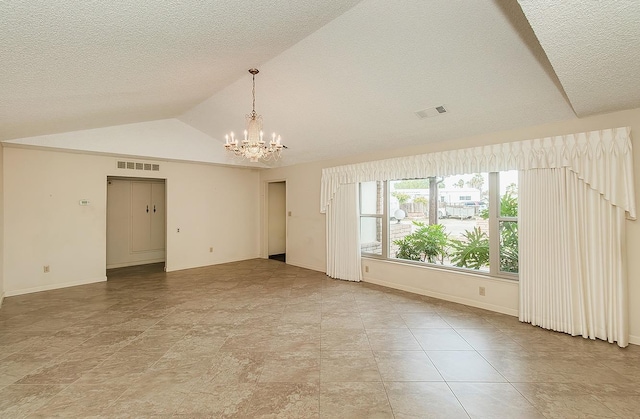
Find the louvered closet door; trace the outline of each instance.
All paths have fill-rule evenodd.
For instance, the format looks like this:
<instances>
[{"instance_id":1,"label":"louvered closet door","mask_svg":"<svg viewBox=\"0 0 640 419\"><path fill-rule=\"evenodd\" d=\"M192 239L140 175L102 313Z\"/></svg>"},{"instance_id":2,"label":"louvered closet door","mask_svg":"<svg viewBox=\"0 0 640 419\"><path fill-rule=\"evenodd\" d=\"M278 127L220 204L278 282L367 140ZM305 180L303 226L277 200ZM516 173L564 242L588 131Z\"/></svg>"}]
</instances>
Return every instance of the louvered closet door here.
<instances>
[{"instance_id":1,"label":"louvered closet door","mask_svg":"<svg viewBox=\"0 0 640 419\"><path fill-rule=\"evenodd\" d=\"M147 182L132 182L131 187L131 217L132 251L146 251L151 249L151 236L150 229L151 225L152 203L151 195L152 191L151 184Z\"/></svg>"},{"instance_id":2,"label":"louvered closet door","mask_svg":"<svg viewBox=\"0 0 640 419\"><path fill-rule=\"evenodd\" d=\"M150 250L163 250L165 247L165 227L166 223L165 202L165 183L151 183L151 199L152 203L151 212L150 243Z\"/></svg>"}]
</instances>

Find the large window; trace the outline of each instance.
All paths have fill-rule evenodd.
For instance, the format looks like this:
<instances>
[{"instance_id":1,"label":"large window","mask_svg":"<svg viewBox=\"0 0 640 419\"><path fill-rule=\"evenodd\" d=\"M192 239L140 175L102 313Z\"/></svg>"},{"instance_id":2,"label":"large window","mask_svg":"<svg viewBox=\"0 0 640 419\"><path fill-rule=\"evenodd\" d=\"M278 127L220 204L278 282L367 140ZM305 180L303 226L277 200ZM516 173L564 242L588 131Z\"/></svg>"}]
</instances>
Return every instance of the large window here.
<instances>
[{"instance_id":1,"label":"large window","mask_svg":"<svg viewBox=\"0 0 640 419\"><path fill-rule=\"evenodd\" d=\"M431 264L458 269L467 269L516 278L518 270L517 201L518 185L517 170L507 172L483 173L421 179L403 179L384 182L364 182L360 186L361 230L362 254L372 256L421 263Z\"/></svg>"}]
</instances>

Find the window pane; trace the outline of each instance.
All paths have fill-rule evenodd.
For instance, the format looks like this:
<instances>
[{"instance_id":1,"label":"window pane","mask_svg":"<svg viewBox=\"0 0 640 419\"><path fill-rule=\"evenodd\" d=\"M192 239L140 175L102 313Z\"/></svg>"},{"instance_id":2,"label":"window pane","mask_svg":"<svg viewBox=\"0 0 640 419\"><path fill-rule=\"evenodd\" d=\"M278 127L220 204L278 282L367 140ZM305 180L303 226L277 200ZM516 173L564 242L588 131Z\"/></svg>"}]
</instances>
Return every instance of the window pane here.
<instances>
[{"instance_id":1,"label":"window pane","mask_svg":"<svg viewBox=\"0 0 640 419\"><path fill-rule=\"evenodd\" d=\"M488 173L481 173L454 176L390 181L389 213L391 218L389 227L390 243L390 257L394 258L487 271L489 270L489 229L487 205L488 193Z\"/></svg>"},{"instance_id":2,"label":"window pane","mask_svg":"<svg viewBox=\"0 0 640 419\"><path fill-rule=\"evenodd\" d=\"M382 219L379 217L370 217L362 216L361 219L360 233L361 243L361 252L371 254L382 255Z\"/></svg>"},{"instance_id":3,"label":"window pane","mask_svg":"<svg viewBox=\"0 0 640 419\"><path fill-rule=\"evenodd\" d=\"M500 235L500 272L518 273L518 226L517 222L511 221L500 221L499 225Z\"/></svg>"},{"instance_id":4,"label":"window pane","mask_svg":"<svg viewBox=\"0 0 640 419\"><path fill-rule=\"evenodd\" d=\"M373 181L369 182L362 182L360 185L360 195L361 199L360 203L361 207L360 210L361 214L376 214L381 215L383 212L383 182L379 181Z\"/></svg>"},{"instance_id":5,"label":"window pane","mask_svg":"<svg viewBox=\"0 0 640 419\"><path fill-rule=\"evenodd\" d=\"M499 216L504 217L517 217L518 211L518 171L512 170L514 171L509 171L499 172L500 198L500 212Z\"/></svg>"}]
</instances>

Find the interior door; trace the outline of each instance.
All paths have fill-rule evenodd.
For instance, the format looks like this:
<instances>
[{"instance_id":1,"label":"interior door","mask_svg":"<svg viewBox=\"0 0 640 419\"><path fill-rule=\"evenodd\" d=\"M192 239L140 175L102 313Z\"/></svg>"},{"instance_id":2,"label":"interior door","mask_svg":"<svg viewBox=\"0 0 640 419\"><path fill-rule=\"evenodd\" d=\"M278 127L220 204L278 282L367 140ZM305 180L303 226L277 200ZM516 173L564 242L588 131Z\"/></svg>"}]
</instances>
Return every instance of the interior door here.
<instances>
[{"instance_id":1,"label":"interior door","mask_svg":"<svg viewBox=\"0 0 640 419\"><path fill-rule=\"evenodd\" d=\"M268 256L286 254L286 182L273 182L268 184Z\"/></svg>"},{"instance_id":2,"label":"interior door","mask_svg":"<svg viewBox=\"0 0 640 419\"><path fill-rule=\"evenodd\" d=\"M152 191L151 184L147 182L132 182L131 187L131 211L132 251L145 251L151 249L151 235L150 231L151 223L152 206L151 191Z\"/></svg>"},{"instance_id":3,"label":"interior door","mask_svg":"<svg viewBox=\"0 0 640 419\"><path fill-rule=\"evenodd\" d=\"M166 223L165 198L165 183L151 183L151 196L150 243L150 250L163 250L165 247L165 227Z\"/></svg>"}]
</instances>

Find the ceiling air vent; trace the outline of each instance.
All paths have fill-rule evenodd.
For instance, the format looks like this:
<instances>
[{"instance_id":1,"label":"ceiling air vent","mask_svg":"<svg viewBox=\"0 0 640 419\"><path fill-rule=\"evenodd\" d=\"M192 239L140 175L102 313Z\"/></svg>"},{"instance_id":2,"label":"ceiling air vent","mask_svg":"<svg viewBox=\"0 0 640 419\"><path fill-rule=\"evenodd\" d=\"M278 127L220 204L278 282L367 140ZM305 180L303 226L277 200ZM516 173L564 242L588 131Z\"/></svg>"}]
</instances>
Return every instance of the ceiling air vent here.
<instances>
[{"instance_id":1,"label":"ceiling air vent","mask_svg":"<svg viewBox=\"0 0 640 419\"><path fill-rule=\"evenodd\" d=\"M447 112L446 108L442 105L439 106L430 108L415 112L416 115L421 119L429 118L434 117Z\"/></svg>"},{"instance_id":2,"label":"ceiling air vent","mask_svg":"<svg viewBox=\"0 0 640 419\"><path fill-rule=\"evenodd\" d=\"M125 168L130 169L135 169L135 163L133 162L127 162L126 165L127 167Z\"/></svg>"},{"instance_id":3,"label":"ceiling air vent","mask_svg":"<svg viewBox=\"0 0 640 419\"><path fill-rule=\"evenodd\" d=\"M145 163L144 166L144 170L146 170L150 171L151 169L151 164L149 163Z\"/></svg>"},{"instance_id":4,"label":"ceiling air vent","mask_svg":"<svg viewBox=\"0 0 640 419\"><path fill-rule=\"evenodd\" d=\"M135 169L138 170L143 170L144 168L144 164L142 163L135 163Z\"/></svg>"},{"instance_id":5,"label":"ceiling air vent","mask_svg":"<svg viewBox=\"0 0 640 419\"><path fill-rule=\"evenodd\" d=\"M117 168L120 169L125 169L126 167L126 162L122 161L118 161L117 164Z\"/></svg>"},{"instance_id":6,"label":"ceiling air vent","mask_svg":"<svg viewBox=\"0 0 640 419\"><path fill-rule=\"evenodd\" d=\"M159 164L152 164L152 169L150 170L155 171L159 171L160 168Z\"/></svg>"}]
</instances>

